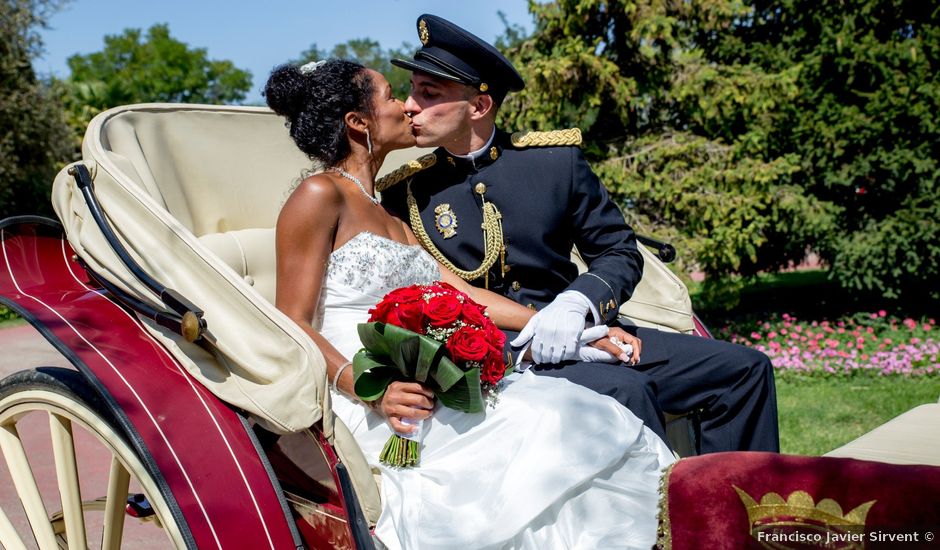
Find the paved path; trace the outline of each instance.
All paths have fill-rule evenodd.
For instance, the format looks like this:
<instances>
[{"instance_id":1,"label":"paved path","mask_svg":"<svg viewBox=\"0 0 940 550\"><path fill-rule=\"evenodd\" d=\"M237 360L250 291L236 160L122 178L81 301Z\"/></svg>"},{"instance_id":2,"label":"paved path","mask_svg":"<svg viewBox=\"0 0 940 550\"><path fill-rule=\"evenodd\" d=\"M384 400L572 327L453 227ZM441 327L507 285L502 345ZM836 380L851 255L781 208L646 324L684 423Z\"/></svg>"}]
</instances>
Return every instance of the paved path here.
<instances>
[{"instance_id":1,"label":"paved path","mask_svg":"<svg viewBox=\"0 0 940 550\"><path fill-rule=\"evenodd\" d=\"M0 329L0 379L15 372L41 366L52 366L72 368L71 364L32 327L26 324ZM48 511L61 509L56 485L47 420L36 414L37 418L30 418L17 424L24 445L31 458L31 465ZM103 489L107 483L109 453L88 433L81 431L75 434L76 439L77 459L82 478L82 499L89 499L104 495ZM29 533L29 528L10 478L5 461L0 460L0 506L20 533ZM125 536L124 547L139 549L166 548L170 545L156 528L149 524L142 529L134 529ZM85 514L88 525L88 540L90 547L97 548L100 543L100 514ZM27 543L32 548L37 547L28 539Z\"/></svg>"}]
</instances>

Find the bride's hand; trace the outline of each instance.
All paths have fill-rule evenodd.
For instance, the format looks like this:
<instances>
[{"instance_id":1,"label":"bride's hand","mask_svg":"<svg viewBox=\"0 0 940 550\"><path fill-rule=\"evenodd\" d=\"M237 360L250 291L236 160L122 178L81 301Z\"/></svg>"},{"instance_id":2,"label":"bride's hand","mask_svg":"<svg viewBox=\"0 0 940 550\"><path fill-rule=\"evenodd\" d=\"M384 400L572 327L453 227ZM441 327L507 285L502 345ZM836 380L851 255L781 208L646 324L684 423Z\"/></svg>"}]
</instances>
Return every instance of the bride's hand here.
<instances>
[{"instance_id":1,"label":"bride's hand","mask_svg":"<svg viewBox=\"0 0 940 550\"><path fill-rule=\"evenodd\" d=\"M395 381L391 383L376 408L378 412L387 418L393 429L397 432L406 434L417 430L416 426L410 426L402 423L401 418L407 418L416 422L430 417L432 413L434 396L432 391L419 383Z\"/></svg>"},{"instance_id":2,"label":"bride's hand","mask_svg":"<svg viewBox=\"0 0 940 550\"><path fill-rule=\"evenodd\" d=\"M619 327L610 327L608 336L591 342L591 346L607 352L628 364L634 365L639 364L642 347L642 343L640 339ZM632 346L632 352L628 357L616 342Z\"/></svg>"}]
</instances>

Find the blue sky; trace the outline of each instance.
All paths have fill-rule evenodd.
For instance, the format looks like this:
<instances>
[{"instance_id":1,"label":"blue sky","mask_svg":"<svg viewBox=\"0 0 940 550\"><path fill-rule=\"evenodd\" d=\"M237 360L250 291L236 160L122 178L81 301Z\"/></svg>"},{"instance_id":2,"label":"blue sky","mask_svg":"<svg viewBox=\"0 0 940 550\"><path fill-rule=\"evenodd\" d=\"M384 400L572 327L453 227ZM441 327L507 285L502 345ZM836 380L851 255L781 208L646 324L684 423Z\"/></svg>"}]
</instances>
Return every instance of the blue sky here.
<instances>
[{"instance_id":1,"label":"blue sky","mask_svg":"<svg viewBox=\"0 0 940 550\"><path fill-rule=\"evenodd\" d=\"M126 28L147 28L156 23L167 23L172 36L192 47L206 48L210 59L229 59L238 67L251 71L254 82L245 102L254 103L261 102L260 90L271 69L278 64L296 57L314 43L323 51L353 38L371 38L379 41L383 48L399 47L403 42L419 44L414 25L418 15L429 12L451 20L482 38L492 41L505 30L497 12L502 11L510 23L532 28L526 0L433 1L429 0L344 0L336 1L268 0L264 3L238 0L73 0L50 20L50 29L42 32L46 53L33 63L37 72L64 77L68 76L67 57L77 53L87 53L102 50L104 35L119 34Z\"/></svg>"}]
</instances>

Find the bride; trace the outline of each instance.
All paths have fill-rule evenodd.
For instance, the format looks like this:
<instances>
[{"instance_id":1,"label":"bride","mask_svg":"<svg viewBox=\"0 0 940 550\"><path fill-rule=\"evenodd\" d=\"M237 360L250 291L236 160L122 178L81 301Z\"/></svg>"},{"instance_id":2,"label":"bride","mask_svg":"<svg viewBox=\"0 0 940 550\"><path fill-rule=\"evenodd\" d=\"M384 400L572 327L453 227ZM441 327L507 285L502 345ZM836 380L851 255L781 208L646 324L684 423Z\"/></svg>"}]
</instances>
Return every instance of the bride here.
<instances>
[{"instance_id":1,"label":"bride","mask_svg":"<svg viewBox=\"0 0 940 550\"><path fill-rule=\"evenodd\" d=\"M368 310L393 288L444 280L486 306L490 317L502 328L520 330L534 312L503 297L472 287L436 263L417 243L408 226L382 209L373 193L374 176L389 151L415 145L408 117L382 74L348 61L334 60L298 66L284 65L273 70L264 90L269 107L286 118L291 136L301 150L327 168L303 180L289 197L278 219L276 234L277 270L276 306L303 327L324 354L332 390L334 413L348 426L372 466L382 468L382 511L374 535L391 549L574 548L650 548L655 542L659 479L662 469L675 460L664 443L618 402L560 378L543 377L527 372L510 375L504 380L497 405L475 415L436 406L433 392L416 382L393 382L379 402L371 406L356 399L349 360L361 346L355 326L367 320ZM392 432L410 433L419 419L426 419L420 466L407 470L380 465L378 455ZM607 338L592 343L596 348L621 353ZM623 336L611 329L610 336Z\"/></svg>"}]
</instances>

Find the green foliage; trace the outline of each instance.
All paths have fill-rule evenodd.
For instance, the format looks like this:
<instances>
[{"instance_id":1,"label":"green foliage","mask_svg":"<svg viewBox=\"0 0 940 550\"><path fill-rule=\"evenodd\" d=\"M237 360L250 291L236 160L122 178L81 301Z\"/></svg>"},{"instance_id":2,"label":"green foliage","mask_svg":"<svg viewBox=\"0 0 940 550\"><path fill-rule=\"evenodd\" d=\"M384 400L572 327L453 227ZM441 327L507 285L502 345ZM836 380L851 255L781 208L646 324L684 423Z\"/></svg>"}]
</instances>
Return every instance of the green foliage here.
<instances>
[{"instance_id":1,"label":"green foliage","mask_svg":"<svg viewBox=\"0 0 940 550\"><path fill-rule=\"evenodd\" d=\"M794 181L820 199L838 204L844 209L838 219L839 230L820 251L832 265L835 279L848 289L872 291L891 298L929 295L936 301L940 296L936 283L938 179L940 175L940 127L935 120L940 104L940 45L940 9L935 4L896 0L855 0L836 3L789 0L781 2L752 2L749 16L724 33L699 37L708 58L719 63L753 63L772 73L795 66L801 67L796 83L800 92L777 107L780 123L770 130L767 145L770 154L796 153L804 168Z\"/></svg>"},{"instance_id":2,"label":"green foliage","mask_svg":"<svg viewBox=\"0 0 940 550\"><path fill-rule=\"evenodd\" d=\"M585 132L585 152L598 164L604 181L640 230L679 242L683 269L703 268L712 284L730 280L727 276L775 269L816 250L832 268L832 277L845 287L898 297L926 291L937 298L937 180L940 173L940 128L935 119L940 106L940 9L935 4L896 0L849 0L839 3L804 0L697 0L690 2L661 2L657 0L560 0L530 3L536 30L528 37L509 27L501 44L528 82L525 91L508 97L500 121L511 128L544 129L578 126Z\"/></svg>"},{"instance_id":3,"label":"green foliage","mask_svg":"<svg viewBox=\"0 0 940 550\"><path fill-rule=\"evenodd\" d=\"M799 168L793 157L783 157L767 161L752 157L737 158L737 148L689 134L676 134L644 138L628 144L624 155L610 159L596 166L598 174L605 181L614 197L622 197L628 222L639 232L668 237L683 253L677 265L685 273L696 267L710 273L736 272L751 275L760 270L778 268L803 259L806 244L831 230L837 209L805 194L790 181Z\"/></svg>"},{"instance_id":4,"label":"green foliage","mask_svg":"<svg viewBox=\"0 0 940 550\"><path fill-rule=\"evenodd\" d=\"M879 220L870 217L867 226L857 231L842 236L833 263L834 276L844 287L857 290L875 290L888 298L913 297L929 298L934 301L940 300L940 262L940 222L940 194L936 189L931 193L910 197L894 211Z\"/></svg>"},{"instance_id":5,"label":"green foliage","mask_svg":"<svg viewBox=\"0 0 940 550\"><path fill-rule=\"evenodd\" d=\"M126 29L121 35L108 35L104 37L105 46L102 51L84 55L74 55L68 59L71 74L68 80L56 84L66 102L70 122L79 144L89 120L97 113L115 106L141 102L230 103L243 100L251 85L251 73L238 68L229 60L209 60L205 48L191 48L171 36L167 24L156 24L144 34L140 29Z\"/></svg>"},{"instance_id":6,"label":"green foliage","mask_svg":"<svg viewBox=\"0 0 940 550\"><path fill-rule=\"evenodd\" d=\"M298 64L330 58L345 59L355 61L368 68L373 69L383 74L389 82L394 96L404 100L410 91L410 72L392 65L390 59L397 58L410 59L416 48L408 43L404 43L398 48L383 50L377 41L367 38L358 38L337 45L329 52L319 49L316 44L312 44L308 49L301 53L298 59L293 60L289 63Z\"/></svg>"},{"instance_id":7,"label":"green foliage","mask_svg":"<svg viewBox=\"0 0 940 550\"><path fill-rule=\"evenodd\" d=\"M21 321L21 317L16 313L8 308L0 304L0 327L5 326L12 324L17 323Z\"/></svg>"},{"instance_id":8,"label":"green foliage","mask_svg":"<svg viewBox=\"0 0 940 550\"><path fill-rule=\"evenodd\" d=\"M13 215L30 214L52 214L48 198L52 180L56 172L69 156L69 133L58 104L49 89L47 83L39 79L32 68L31 62L41 51L42 45L36 29L43 26L50 13L59 7L60 2L35 0L0 0L0 129L0 219Z\"/></svg>"}]
</instances>

